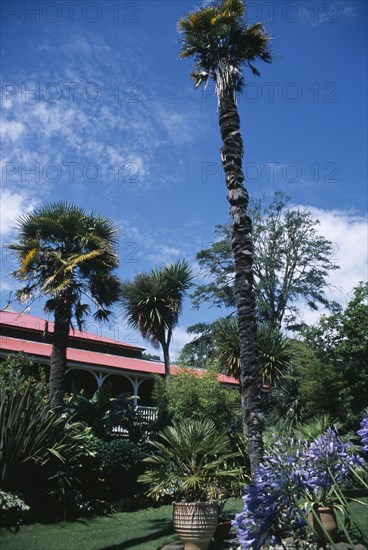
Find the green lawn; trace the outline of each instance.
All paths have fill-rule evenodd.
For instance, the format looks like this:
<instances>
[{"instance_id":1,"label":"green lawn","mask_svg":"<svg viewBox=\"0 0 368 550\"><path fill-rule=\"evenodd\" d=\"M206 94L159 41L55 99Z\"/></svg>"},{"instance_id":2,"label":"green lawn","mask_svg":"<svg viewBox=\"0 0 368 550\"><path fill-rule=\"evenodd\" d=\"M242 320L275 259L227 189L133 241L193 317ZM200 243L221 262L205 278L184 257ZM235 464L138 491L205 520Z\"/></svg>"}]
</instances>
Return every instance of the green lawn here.
<instances>
[{"instance_id":1,"label":"green lawn","mask_svg":"<svg viewBox=\"0 0 368 550\"><path fill-rule=\"evenodd\" d=\"M22 526L16 534L6 530L0 536L0 549L5 550L131 550L157 550L166 544L178 540L172 525L172 505L152 508L129 513L118 513L108 517L101 517L93 519L85 519L74 522L65 522L54 524L38 524ZM242 499L232 499L227 502L226 509L232 509L241 510L242 504Z\"/></svg>"},{"instance_id":2,"label":"green lawn","mask_svg":"<svg viewBox=\"0 0 368 550\"><path fill-rule=\"evenodd\" d=\"M172 506L163 506L159 508L151 508L129 513L118 513L108 517L102 517L71 522L65 522L54 524L38 524L22 526L18 532L2 531L0 538L0 549L6 550L157 550L166 544L178 540L172 525ZM354 503L351 506L355 516L364 532L368 537L368 509ZM242 499L231 499L227 502L226 509L240 511L242 507ZM364 497L363 501L368 503L368 498Z\"/></svg>"},{"instance_id":3,"label":"green lawn","mask_svg":"<svg viewBox=\"0 0 368 550\"><path fill-rule=\"evenodd\" d=\"M172 506L164 506L159 508L152 508L130 513L118 513L108 517L101 517L94 519L85 519L74 522L65 522L54 524L37 524L24 526L15 534L8 531L0 535L0 547L4 550L83 550L121 550L125 549L148 550L155 550L172 541L177 540L172 525L171 515L172 511Z\"/></svg>"}]
</instances>

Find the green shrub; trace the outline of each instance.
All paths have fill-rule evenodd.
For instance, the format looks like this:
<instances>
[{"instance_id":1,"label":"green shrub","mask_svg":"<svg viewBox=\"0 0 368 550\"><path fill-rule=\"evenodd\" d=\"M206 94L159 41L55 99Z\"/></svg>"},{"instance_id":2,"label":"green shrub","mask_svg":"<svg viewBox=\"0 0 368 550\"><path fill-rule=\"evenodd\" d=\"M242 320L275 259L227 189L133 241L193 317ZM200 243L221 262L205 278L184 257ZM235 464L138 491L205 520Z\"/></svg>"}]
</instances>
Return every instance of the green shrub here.
<instances>
[{"instance_id":1,"label":"green shrub","mask_svg":"<svg viewBox=\"0 0 368 550\"><path fill-rule=\"evenodd\" d=\"M57 503L66 502L69 489L77 483L78 475L82 467L84 457L94 453L89 448L89 434L83 425L68 422L65 415L56 414L44 401L42 392L29 381L16 390L0 387L0 435L1 439L0 456L0 486L3 491L21 493L27 503L31 505L31 511L37 512L40 496L46 496Z\"/></svg>"},{"instance_id":2,"label":"green shrub","mask_svg":"<svg viewBox=\"0 0 368 550\"><path fill-rule=\"evenodd\" d=\"M143 449L139 444L121 438L117 438L110 441L101 443L98 455L100 475L104 478L112 494L109 496L116 497L121 497L136 491L136 482L138 475L144 471L143 460L146 455Z\"/></svg>"},{"instance_id":3,"label":"green shrub","mask_svg":"<svg viewBox=\"0 0 368 550\"><path fill-rule=\"evenodd\" d=\"M156 438L149 441L152 452L145 460L149 465L144 474L139 477L139 482L146 484L148 489L147 493L149 497L159 499L166 495L176 499L192 502L223 499L229 497L234 490L234 485L243 486L245 482L245 476L241 467L236 463L239 453L232 450L229 434L226 429L219 430L213 421L208 419L190 421L186 420L174 421L172 426L168 426L161 431Z\"/></svg>"},{"instance_id":4,"label":"green shrub","mask_svg":"<svg viewBox=\"0 0 368 550\"><path fill-rule=\"evenodd\" d=\"M139 446L130 441L119 438L113 440L102 444L99 451L100 465L100 472L104 475L114 475L120 472L130 472L142 461L145 456L145 454Z\"/></svg>"},{"instance_id":5,"label":"green shrub","mask_svg":"<svg viewBox=\"0 0 368 550\"><path fill-rule=\"evenodd\" d=\"M218 428L237 429L240 425L240 410L239 391L225 387L218 382L216 372L208 369L200 378L196 372L184 371L173 377L166 383L160 379L156 379L153 396L156 405L161 411L166 408L166 411L173 420L179 420L183 419L194 420L211 419Z\"/></svg>"},{"instance_id":6,"label":"green shrub","mask_svg":"<svg viewBox=\"0 0 368 550\"><path fill-rule=\"evenodd\" d=\"M38 364L30 358L22 353L13 353L0 360L0 386L9 390L19 392L29 384L41 391L42 394L46 397L48 393L47 380L45 367Z\"/></svg>"},{"instance_id":7,"label":"green shrub","mask_svg":"<svg viewBox=\"0 0 368 550\"><path fill-rule=\"evenodd\" d=\"M76 391L67 399L66 410L70 416L74 419L85 422L92 428L95 435L100 438L106 440L110 440L113 427L119 426L127 430L130 439L138 442L142 437L144 430L138 421L133 397L128 394L123 393L114 398L111 397L112 387L112 382L107 382L94 393L93 397L89 399Z\"/></svg>"}]
</instances>

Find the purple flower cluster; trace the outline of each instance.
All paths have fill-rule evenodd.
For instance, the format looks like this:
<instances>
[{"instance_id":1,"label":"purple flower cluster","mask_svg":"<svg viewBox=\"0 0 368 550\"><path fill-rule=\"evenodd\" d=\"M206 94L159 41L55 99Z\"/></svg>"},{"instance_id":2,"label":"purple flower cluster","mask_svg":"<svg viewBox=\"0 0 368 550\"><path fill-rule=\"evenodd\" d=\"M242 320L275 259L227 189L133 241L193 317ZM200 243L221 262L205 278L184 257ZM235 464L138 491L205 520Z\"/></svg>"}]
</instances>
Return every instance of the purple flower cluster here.
<instances>
[{"instance_id":1,"label":"purple flower cluster","mask_svg":"<svg viewBox=\"0 0 368 550\"><path fill-rule=\"evenodd\" d=\"M364 412L363 420L362 421L360 425L361 429L356 432L360 436L362 444L362 448L365 453L368 453L368 407Z\"/></svg>"},{"instance_id":2,"label":"purple flower cluster","mask_svg":"<svg viewBox=\"0 0 368 550\"><path fill-rule=\"evenodd\" d=\"M343 487L347 485L351 478L351 469L357 466L361 466L364 462L361 457L352 452L352 444L348 442L344 444L335 429L330 428L322 436L310 444L305 450L303 454L303 466L305 487L310 500L317 502L322 505L328 505L328 500L335 483Z\"/></svg>"},{"instance_id":3,"label":"purple flower cluster","mask_svg":"<svg viewBox=\"0 0 368 550\"><path fill-rule=\"evenodd\" d=\"M353 452L351 443L343 443L337 432L330 428L325 434L310 444L283 439L273 444L272 450L259 467L253 481L245 490L243 511L235 517L234 524L243 550L249 548L259 550L270 537L278 539L286 533L302 539L306 534L306 525L303 512L298 504L299 498L326 505L335 484L347 485L351 474L351 468L362 465L364 461Z\"/></svg>"},{"instance_id":4,"label":"purple flower cluster","mask_svg":"<svg viewBox=\"0 0 368 550\"><path fill-rule=\"evenodd\" d=\"M301 517L297 504L297 500L303 492L303 478L300 466L300 452L296 449L293 440L282 439L274 444L271 452L265 459L264 463L259 466L254 480L245 490L243 511L235 517L234 522L242 549L249 548L259 550L268 538L272 537L274 541L279 540L286 528L297 536L301 536L305 529L305 522Z\"/></svg>"}]
</instances>

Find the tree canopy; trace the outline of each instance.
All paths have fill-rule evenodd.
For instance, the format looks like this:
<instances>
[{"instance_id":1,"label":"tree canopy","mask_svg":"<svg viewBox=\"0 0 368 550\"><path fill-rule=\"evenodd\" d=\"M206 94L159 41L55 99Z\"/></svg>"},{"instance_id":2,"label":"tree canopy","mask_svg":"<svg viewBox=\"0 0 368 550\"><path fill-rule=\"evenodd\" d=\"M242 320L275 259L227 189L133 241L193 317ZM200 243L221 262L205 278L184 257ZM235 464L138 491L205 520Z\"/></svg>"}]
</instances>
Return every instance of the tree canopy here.
<instances>
[{"instance_id":1,"label":"tree canopy","mask_svg":"<svg viewBox=\"0 0 368 550\"><path fill-rule=\"evenodd\" d=\"M263 200L253 201L250 212L253 219L254 257L253 267L255 282L255 290L258 318L274 327L280 327L283 322L288 327L298 328L300 321L300 304L304 303L316 311L320 305L331 306L325 292L329 287L328 276L330 271L339 268L334 257L335 245L318 233L319 222L308 208L293 208L290 204L291 199L282 193L276 192L268 204ZM201 250L197 255L198 262L208 276L210 282L198 286L192 296L194 305L198 306L206 301L218 307L235 307L234 282L234 270L229 225L218 225L215 230L219 238L209 248Z\"/></svg>"},{"instance_id":2,"label":"tree canopy","mask_svg":"<svg viewBox=\"0 0 368 550\"><path fill-rule=\"evenodd\" d=\"M98 319L107 318L110 312L106 307L111 306L117 298L119 287L118 280L112 272L118 265L118 257L116 252L118 232L114 224L104 216L93 212L89 214L77 206L64 202L45 204L37 209L20 217L17 224L18 238L16 243L9 245L19 263L19 269L12 274L18 279L27 282L25 286L17 292L17 298L22 302L32 300L36 292L46 298L45 310L52 311L63 301L66 307L70 307L78 325L82 328L83 320L91 308L82 302L86 297L90 298L97 308L93 315Z\"/></svg>"},{"instance_id":3,"label":"tree canopy","mask_svg":"<svg viewBox=\"0 0 368 550\"><path fill-rule=\"evenodd\" d=\"M314 369L307 365L301 371L303 375L302 380L301 395L313 402L317 406L350 426L357 424L361 411L368 406L368 283L361 282L355 288L351 299L344 310L337 310L330 315L322 316L319 322L303 331L304 343L315 355Z\"/></svg>"}]
</instances>

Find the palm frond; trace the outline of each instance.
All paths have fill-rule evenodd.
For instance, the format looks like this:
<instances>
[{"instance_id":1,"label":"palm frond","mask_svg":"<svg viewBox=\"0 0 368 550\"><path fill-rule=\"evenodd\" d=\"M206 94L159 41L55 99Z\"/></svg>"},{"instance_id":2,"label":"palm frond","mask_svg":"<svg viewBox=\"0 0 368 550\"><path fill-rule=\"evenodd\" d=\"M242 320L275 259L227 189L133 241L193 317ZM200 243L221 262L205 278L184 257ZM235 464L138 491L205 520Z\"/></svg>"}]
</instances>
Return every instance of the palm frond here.
<instances>
[{"instance_id":1,"label":"palm frond","mask_svg":"<svg viewBox=\"0 0 368 550\"><path fill-rule=\"evenodd\" d=\"M227 375L237 377L238 379L240 371L240 342L238 330L237 321L234 317L229 317L225 318L219 319L213 324L212 332L217 354L221 367Z\"/></svg>"},{"instance_id":2,"label":"palm frond","mask_svg":"<svg viewBox=\"0 0 368 550\"><path fill-rule=\"evenodd\" d=\"M261 23L255 23L249 26L245 19L245 6L242 0L223 0L213 2L210 6L206 6L199 10L190 12L178 21L178 31L181 36L181 48L178 55L181 59L193 57L195 70L191 74L197 88L202 84L206 84L210 77L215 81L217 94L240 92L243 86L242 66L248 67L254 75L259 76L259 72L253 62L260 60L268 63L272 61L272 56L270 48L270 37Z\"/></svg>"},{"instance_id":3,"label":"palm frond","mask_svg":"<svg viewBox=\"0 0 368 550\"><path fill-rule=\"evenodd\" d=\"M38 289L41 294L48 296L54 311L56 307L52 300L64 300L68 292L68 306L72 312L74 304L78 304L82 292L89 294L92 299L95 292L99 310L104 311L103 317L107 315L104 305L110 306L117 299L119 292L117 277L111 272L119 265L116 250L118 232L116 226L104 216L95 213L87 214L82 208L67 202L60 201L55 203L47 203L34 210L23 215L18 220L18 241L8 246L14 253L21 266L14 275L21 279L27 279L33 290Z\"/></svg>"},{"instance_id":4,"label":"palm frond","mask_svg":"<svg viewBox=\"0 0 368 550\"><path fill-rule=\"evenodd\" d=\"M220 431L211 420L205 419L196 421L174 421L172 426L167 427L159 433L158 438L149 442L154 453L143 460L150 465L150 469L138 479L142 482L147 483L149 487L148 494L154 497L158 497L164 494L172 494L183 497L188 501L203 500L209 497L216 498L224 491L224 484L232 478L241 480L241 473L239 468L234 467L232 461L239 453L230 451L230 438L225 430Z\"/></svg>"},{"instance_id":5,"label":"palm frond","mask_svg":"<svg viewBox=\"0 0 368 550\"><path fill-rule=\"evenodd\" d=\"M183 260L168 265L161 269L153 269L148 273L139 274L132 282L123 283L121 287L121 303L125 311L125 317L133 328L140 331L143 337L152 342L157 341L161 343L165 342L165 335L172 331L178 321L182 308L183 300L191 284L193 277L189 264Z\"/></svg>"},{"instance_id":6,"label":"palm frond","mask_svg":"<svg viewBox=\"0 0 368 550\"><path fill-rule=\"evenodd\" d=\"M29 250L25 255L21 263L21 266L19 270L19 275L21 276L25 276L29 271L38 258L39 254L39 250L38 246L35 246Z\"/></svg>"}]
</instances>

